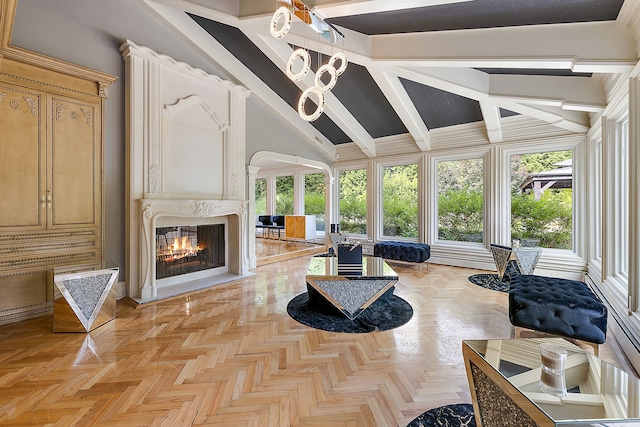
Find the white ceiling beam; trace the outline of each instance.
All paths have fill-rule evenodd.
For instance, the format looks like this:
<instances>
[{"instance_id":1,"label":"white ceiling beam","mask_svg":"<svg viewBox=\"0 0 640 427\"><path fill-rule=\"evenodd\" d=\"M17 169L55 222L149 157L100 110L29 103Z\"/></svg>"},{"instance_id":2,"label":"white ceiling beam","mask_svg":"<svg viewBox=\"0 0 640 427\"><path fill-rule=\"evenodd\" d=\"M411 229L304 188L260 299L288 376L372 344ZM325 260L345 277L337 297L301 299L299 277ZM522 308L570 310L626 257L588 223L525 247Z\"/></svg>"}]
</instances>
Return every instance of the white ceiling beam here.
<instances>
[{"instance_id":1,"label":"white ceiling beam","mask_svg":"<svg viewBox=\"0 0 640 427\"><path fill-rule=\"evenodd\" d=\"M606 96L602 87L595 79L584 77L504 75L495 74L490 76L490 86L489 95L494 98L504 98L523 103L558 106L564 109L591 112L600 112L607 106Z\"/></svg>"},{"instance_id":2,"label":"white ceiling beam","mask_svg":"<svg viewBox=\"0 0 640 427\"><path fill-rule=\"evenodd\" d=\"M482 102L487 100L499 107L536 118L574 132L586 132L589 128L589 122L588 115L583 112L562 109L558 107L539 105L529 105L516 102L512 99L490 96L489 89L490 75L477 70L465 69L430 68L426 67L418 70L397 68L398 76L442 90Z\"/></svg>"},{"instance_id":3,"label":"white ceiling beam","mask_svg":"<svg viewBox=\"0 0 640 427\"><path fill-rule=\"evenodd\" d=\"M575 72L618 73L629 71L637 62L634 38L629 30L615 21L594 22L497 28L382 35L371 36L371 60L383 62L388 66L424 66L490 68L536 68L569 69Z\"/></svg>"},{"instance_id":4,"label":"white ceiling beam","mask_svg":"<svg viewBox=\"0 0 640 427\"><path fill-rule=\"evenodd\" d=\"M375 157L376 150L374 141L372 137L339 100L330 92L325 92L325 114L334 121L351 140L357 144L368 157ZM267 57L285 73L288 60L293 51L288 43L275 39L269 35L265 36L252 32L244 34L265 53ZM304 79L295 83L302 92L306 89L315 85L315 73L309 72Z\"/></svg>"},{"instance_id":5,"label":"white ceiling beam","mask_svg":"<svg viewBox=\"0 0 640 427\"><path fill-rule=\"evenodd\" d=\"M392 1L388 0L303 0L303 3L308 7L319 13L322 17L327 18L389 11L462 2L472 0L396 0ZM211 7L223 8L230 11L235 10L240 19L250 18L274 13L276 6L275 1L255 0L226 0L223 2L211 2L211 0L190 0L191 2L206 5L213 3L228 3L225 5L215 5Z\"/></svg>"},{"instance_id":6,"label":"white ceiling beam","mask_svg":"<svg viewBox=\"0 0 640 427\"><path fill-rule=\"evenodd\" d=\"M469 1L471 0L396 0L392 1L388 0L361 0L359 1L345 1L341 4L333 2L325 6L322 1L315 1L315 10L319 12L324 18L329 18L391 11L405 9L456 3Z\"/></svg>"},{"instance_id":7,"label":"white ceiling beam","mask_svg":"<svg viewBox=\"0 0 640 427\"><path fill-rule=\"evenodd\" d=\"M491 143L498 143L503 141L500 110L498 106L487 101L481 101L480 106L484 120L488 138Z\"/></svg>"},{"instance_id":8,"label":"white ceiling beam","mask_svg":"<svg viewBox=\"0 0 640 427\"><path fill-rule=\"evenodd\" d=\"M333 160L336 156L336 148L325 136L311 125L300 118L296 111L279 96L225 48L179 9L164 5L148 0L141 0L151 8L160 19L164 19L168 25L173 27L183 34L208 57L214 59L219 66L227 71L269 105L286 120L314 147L318 147Z\"/></svg>"},{"instance_id":9,"label":"white ceiling beam","mask_svg":"<svg viewBox=\"0 0 640 427\"><path fill-rule=\"evenodd\" d=\"M431 148L429 130L420 115L400 81L394 74L390 74L374 67L367 68L371 75L412 136L421 151L429 151Z\"/></svg>"}]
</instances>

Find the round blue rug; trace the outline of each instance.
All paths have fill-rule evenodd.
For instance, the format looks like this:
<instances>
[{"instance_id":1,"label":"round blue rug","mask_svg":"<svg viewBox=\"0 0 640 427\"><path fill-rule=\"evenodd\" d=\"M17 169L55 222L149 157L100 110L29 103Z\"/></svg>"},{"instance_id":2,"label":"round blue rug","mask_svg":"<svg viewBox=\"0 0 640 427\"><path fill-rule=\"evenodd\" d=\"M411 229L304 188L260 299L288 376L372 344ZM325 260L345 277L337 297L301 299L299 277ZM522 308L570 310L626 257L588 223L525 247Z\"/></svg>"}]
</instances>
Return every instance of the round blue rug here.
<instances>
[{"instance_id":1,"label":"round blue rug","mask_svg":"<svg viewBox=\"0 0 640 427\"><path fill-rule=\"evenodd\" d=\"M413 309L409 303L403 299L392 294L386 298L379 299L365 310L352 321L335 308L327 306L318 308L309 307L308 293L305 292L293 298L287 306L287 312L295 320L307 326L314 328L332 332L355 333L364 333L389 330L405 324L413 317Z\"/></svg>"},{"instance_id":2,"label":"round blue rug","mask_svg":"<svg viewBox=\"0 0 640 427\"><path fill-rule=\"evenodd\" d=\"M472 404L453 404L432 409L427 411L410 422L406 427L476 427L475 417L474 416Z\"/></svg>"},{"instance_id":3,"label":"round blue rug","mask_svg":"<svg viewBox=\"0 0 640 427\"><path fill-rule=\"evenodd\" d=\"M510 286L510 281L505 275L502 280L499 279L497 274L492 274L490 273L486 274L477 274L469 276L468 280L472 283L487 289L503 292L509 292Z\"/></svg>"}]
</instances>

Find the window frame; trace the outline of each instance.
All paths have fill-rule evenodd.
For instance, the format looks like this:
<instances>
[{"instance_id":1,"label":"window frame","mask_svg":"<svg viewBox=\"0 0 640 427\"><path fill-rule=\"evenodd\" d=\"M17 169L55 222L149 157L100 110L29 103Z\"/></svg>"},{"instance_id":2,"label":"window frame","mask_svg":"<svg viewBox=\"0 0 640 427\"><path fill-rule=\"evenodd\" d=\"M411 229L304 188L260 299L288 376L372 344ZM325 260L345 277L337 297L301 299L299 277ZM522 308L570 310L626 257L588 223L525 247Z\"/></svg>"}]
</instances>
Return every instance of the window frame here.
<instances>
[{"instance_id":1,"label":"window frame","mask_svg":"<svg viewBox=\"0 0 640 427\"><path fill-rule=\"evenodd\" d=\"M582 154L585 143L585 136L577 135L557 139L551 138L540 141L526 141L500 148L500 160L504 166L502 170L504 174L500 182L502 186L501 193L505 202L502 214L499 219L498 227L503 238L499 244L511 246L511 157L515 155L532 154L545 152L572 151L573 166L572 223L572 249L563 249L543 248L541 261L544 255L549 255L566 261L570 259L584 263L580 255L584 254L584 245L585 237L577 232L584 229L584 194L585 188L584 181L584 163Z\"/></svg>"},{"instance_id":2,"label":"window frame","mask_svg":"<svg viewBox=\"0 0 640 427\"><path fill-rule=\"evenodd\" d=\"M425 179L426 191L425 205L424 209L427 213L426 236L426 241L431 243L434 249L441 247L445 257L459 256L459 250L468 248L470 254L485 246L485 243L439 240L438 213L438 164L441 162L476 159L482 159L483 167L483 242L489 241L489 230L487 226L488 214L488 195L491 194L488 190L489 171L491 158L491 147L471 147L431 153L425 158L426 168Z\"/></svg>"},{"instance_id":3,"label":"window frame","mask_svg":"<svg viewBox=\"0 0 640 427\"><path fill-rule=\"evenodd\" d=\"M513 220L513 213L511 209L513 205L511 186L513 185L512 178L513 174L512 169L512 156L522 156L539 154L563 152L570 151L572 162L576 155L575 149L566 150L553 148L554 149L539 150L529 151L525 153L512 153L509 157L509 185L510 189L509 194L509 208L510 212L509 217L509 225ZM572 165L572 198L571 203L572 211L571 243L571 249L564 249L543 247L544 250L566 250L574 253L576 252L575 248L576 240L574 239L576 227L574 226L576 218L575 199L574 195L575 193L575 182L573 174L573 170L575 170ZM510 224L510 242L515 238L511 235L512 228Z\"/></svg>"}]
</instances>

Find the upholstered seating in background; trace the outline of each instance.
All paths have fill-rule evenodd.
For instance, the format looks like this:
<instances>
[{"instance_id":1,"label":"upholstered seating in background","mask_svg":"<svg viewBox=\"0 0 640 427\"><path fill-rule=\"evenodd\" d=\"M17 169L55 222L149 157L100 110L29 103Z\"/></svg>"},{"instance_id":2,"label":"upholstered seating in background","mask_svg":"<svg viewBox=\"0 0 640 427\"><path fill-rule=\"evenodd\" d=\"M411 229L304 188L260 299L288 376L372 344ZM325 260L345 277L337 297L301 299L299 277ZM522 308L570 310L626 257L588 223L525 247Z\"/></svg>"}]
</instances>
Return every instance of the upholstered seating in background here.
<instances>
[{"instance_id":1,"label":"upholstered seating in background","mask_svg":"<svg viewBox=\"0 0 640 427\"><path fill-rule=\"evenodd\" d=\"M270 235L277 229L279 239L281 231L285 229L285 217L282 215L259 215L256 224L256 229L262 229L264 238L266 233Z\"/></svg>"},{"instance_id":2,"label":"upholstered seating in background","mask_svg":"<svg viewBox=\"0 0 640 427\"><path fill-rule=\"evenodd\" d=\"M428 244L412 242L390 241L382 241L374 244L374 256L378 256L388 260L392 260L416 263L422 263L426 261L430 258L430 247Z\"/></svg>"}]
</instances>

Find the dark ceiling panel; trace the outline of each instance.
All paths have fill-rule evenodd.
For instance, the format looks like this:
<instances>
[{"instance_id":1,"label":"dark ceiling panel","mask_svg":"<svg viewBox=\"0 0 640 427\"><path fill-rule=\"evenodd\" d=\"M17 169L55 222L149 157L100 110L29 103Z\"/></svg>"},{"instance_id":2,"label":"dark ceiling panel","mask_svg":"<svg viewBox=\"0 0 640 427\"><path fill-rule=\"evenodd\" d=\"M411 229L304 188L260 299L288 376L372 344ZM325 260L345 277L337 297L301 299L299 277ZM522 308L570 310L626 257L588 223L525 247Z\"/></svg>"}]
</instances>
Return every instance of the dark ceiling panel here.
<instances>
[{"instance_id":1,"label":"dark ceiling panel","mask_svg":"<svg viewBox=\"0 0 640 427\"><path fill-rule=\"evenodd\" d=\"M401 10L326 19L332 24L365 34L371 35L401 33L500 27L546 24L615 20L625 0L475 0L471 1Z\"/></svg>"},{"instance_id":2,"label":"dark ceiling panel","mask_svg":"<svg viewBox=\"0 0 640 427\"><path fill-rule=\"evenodd\" d=\"M501 118L504 118L518 115L520 114L506 109L500 108L500 114Z\"/></svg>"},{"instance_id":3,"label":"dark ceiling panel","mask_svg":"<svg viewBox=\"0 0 640 427\"><path fill-rule=\"evenodd\" d=\"M336 85L332 91L340 101L373 138L404 134L408 131L399 117L366 68L357 64L351 63L339 78ZM329 60L325 58L325 63Z\"/></svg>"},{"instance_id":4,"label":"dark ceiling panel","mask_svg":"<svg viewBox=\"0 0 640 427\"><path fill-rule=\"evenodd\" d=\"M413 81L400 78L401 83L407 92L428 129L434 129L461 124L482 121L483 118L479 102L474 100L418 83Z\"/></svg>"},{"instance_id":5,"label":"dark ceiling panel","mask_svg":"<svg viewBox=\"0 0 640 427\"><path fill-rule=\"evenodd\" d=\"M189 16L249 69L289 105L297 111L297 104L302 91L256 46L237 28L201 17L189 14ZM323 114L321 118L311 123L321 133L334 144L352 142L349 138L334 122Z\"/></svg>"}]
</instances>

